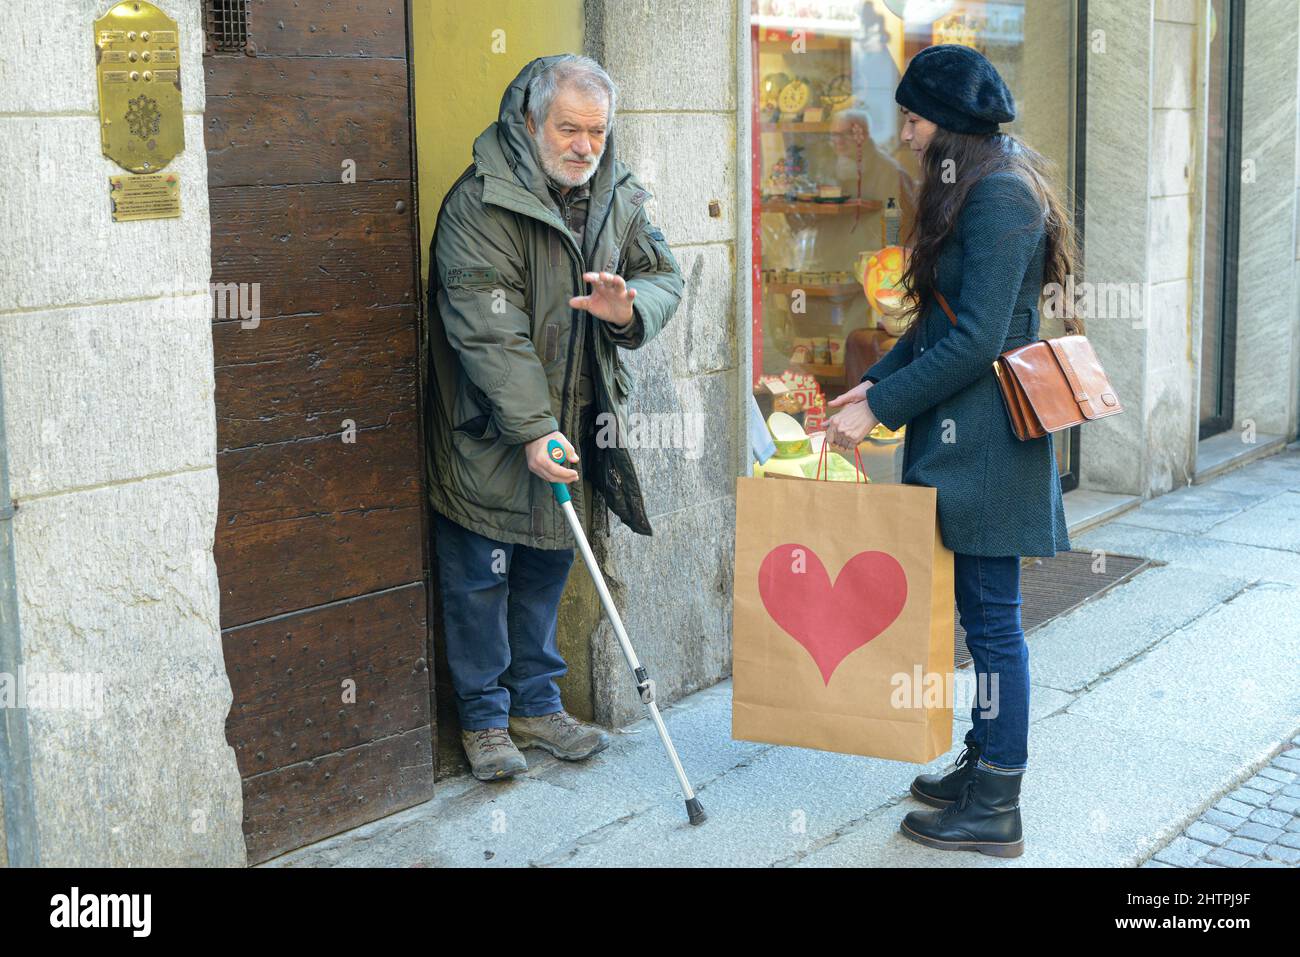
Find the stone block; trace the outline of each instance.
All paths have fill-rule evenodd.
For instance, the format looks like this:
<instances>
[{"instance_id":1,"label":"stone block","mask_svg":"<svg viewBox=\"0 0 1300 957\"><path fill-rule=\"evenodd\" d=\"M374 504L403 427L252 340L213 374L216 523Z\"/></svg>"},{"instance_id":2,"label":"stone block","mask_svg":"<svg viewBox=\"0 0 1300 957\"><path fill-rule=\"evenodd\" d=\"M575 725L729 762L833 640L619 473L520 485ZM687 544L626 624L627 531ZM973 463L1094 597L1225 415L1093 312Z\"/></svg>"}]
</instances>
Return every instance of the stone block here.
<instances>
[{"instance_id":1,"label":"stone block","mask_svg":"<svg viewBox=\"0 0 1300 957\"><path fill-rule=\"evenodd\" d=\"M14 521L18 602L28 673L92 676L102 687L102 714L85 709L33 707L29 719L37 823L43 865L79 867L244 865L241 782L234 753L225 737L225 722L232 700L218 629L218 586L211 550L216 517L217 481L215 469L206 469L37 499L20 507Z\"/></svg>"},{"instance_id":2,"label":"stone block","mask_svg":"<svg viewBox=\"0 0 1300 957\"><path fill-rule=\"evenodd\" d=\"M18 498L215 465L215 425L213 417L213 358L209 299L205 294L180 297L73 307L47 311L0 315L0 351L5 357L4 382L8 449L13 496Z\"/></svg>"}]
</instances>

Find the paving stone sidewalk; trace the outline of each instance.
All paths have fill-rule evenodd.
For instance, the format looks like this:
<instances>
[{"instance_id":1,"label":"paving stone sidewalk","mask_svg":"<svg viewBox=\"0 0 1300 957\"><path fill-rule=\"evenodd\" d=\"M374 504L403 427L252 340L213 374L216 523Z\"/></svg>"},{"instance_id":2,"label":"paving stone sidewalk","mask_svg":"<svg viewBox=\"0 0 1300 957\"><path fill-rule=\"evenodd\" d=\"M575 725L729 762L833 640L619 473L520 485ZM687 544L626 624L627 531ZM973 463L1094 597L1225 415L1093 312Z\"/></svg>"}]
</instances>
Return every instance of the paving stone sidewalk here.
<instances>
[{"instance_id":1,"label":"paving stone sidewalk","mask_svg":"<svg viewBox=\"0 0 1300 957\"><path fill-rule=\"evenodd\" d=\"M1268 764L1205 812L1179 836L1155 854L1143 867L1300 867L1300 738L1299 734Z\"/></svg>"},{"instance_id":2,"label":"paving stone sidewalk","mask_svg":"<svg viewBox=\"0 0 1300 957\"><path fill-rule=\"evenodd\" d=\"M263 866L1053 866L1135 866L1283 864L1298 832L1293 827L1300 713L1300 449L1295 446L1200 485L1177 489L1072 539L1073 548L1148 557L1161 563L1031 633L1030 763L1021 792L1027 851L1013 860L927 849L902 838L897 825L907 811L921 806L908 795L909 782L921 770L940 770L954 759L968 724L960 714L953 724L953 751L927 766L735 741L730 736L730 682L704 690L665 710L665 719L711 819L701 827L690 827L654 730L644 721L618 732L609 750L582 764L568 764L528 751L529 772L511 781L486 786L467 777L440 782L432 801L275 859Z\"/></svg>"}]
</instances>

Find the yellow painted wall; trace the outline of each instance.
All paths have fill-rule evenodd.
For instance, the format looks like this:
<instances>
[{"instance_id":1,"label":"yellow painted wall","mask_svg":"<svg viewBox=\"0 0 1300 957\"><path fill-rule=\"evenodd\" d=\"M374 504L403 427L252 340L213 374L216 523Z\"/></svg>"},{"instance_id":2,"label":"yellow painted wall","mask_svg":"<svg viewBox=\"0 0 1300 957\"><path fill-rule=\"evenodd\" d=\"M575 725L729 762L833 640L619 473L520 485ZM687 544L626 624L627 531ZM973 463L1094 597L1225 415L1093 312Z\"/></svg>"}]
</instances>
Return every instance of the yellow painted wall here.
<instances>
[{"instance_id":1,"label":"yellow painted wall","mask_svg":"<svg viewBox=\"0 0 1300 957\"><path fill-rule=\"evenodd\" d=\"M441 202L448 188L472 161L472 143L496 119L502 94L521 68L537 56L583 52L584 27L583 0L411 0L413 77L417 157L417 181L422 261L422 281L427 289L429 262L428 252ZM589 638L601 620L600 602L586 572L571 574L559 611L558 645L570 671L559 683L567 711L589 721L593 715ZM454 768L462 759L459 736L446 730L438 735L439 768ZM450 729L454 714L450 698L438 696L439 726ZM439 671L440 684L448 679Z\"/></svg>"},{"instance_id":2,"label":"yellow painted wall","mask_svg":"<svg viewBox=\"0 0 1300 957\"><path fill-rule=\"evenodd\" d=\"M418 164L419 223L423 256L423 278L427 283L428 251L439 207L447 189L472 160L472 142L496 117L503 90L523 66L538 56L583 51L583 0L411 0L414 98Z\"/></svg>"}]
</instances>

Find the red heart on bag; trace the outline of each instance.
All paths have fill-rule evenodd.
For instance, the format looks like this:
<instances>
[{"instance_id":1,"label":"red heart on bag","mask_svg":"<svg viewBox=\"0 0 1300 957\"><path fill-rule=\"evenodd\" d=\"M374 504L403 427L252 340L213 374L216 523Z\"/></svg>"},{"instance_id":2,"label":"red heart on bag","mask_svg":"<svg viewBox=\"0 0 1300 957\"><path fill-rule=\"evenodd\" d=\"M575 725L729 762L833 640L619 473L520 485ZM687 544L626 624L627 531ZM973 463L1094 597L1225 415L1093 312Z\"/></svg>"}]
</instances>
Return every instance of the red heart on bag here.
<instances>
[{"instance_id":1,"label":"red heart on bag","mask_svg":"<svg viewBox=\"0 0 1300 957\"><path fill-rule=\"evenodd\" d=\"M809 652L827 684L843 659L884 632L900 615L907 598L907 577L900 563L890 554L878 551L860 552L848 560L833 583L815 550L798 544L783 544L770 551L761 564L758 577L760 596L771 618Z\"/></svg>"}]
</instances>

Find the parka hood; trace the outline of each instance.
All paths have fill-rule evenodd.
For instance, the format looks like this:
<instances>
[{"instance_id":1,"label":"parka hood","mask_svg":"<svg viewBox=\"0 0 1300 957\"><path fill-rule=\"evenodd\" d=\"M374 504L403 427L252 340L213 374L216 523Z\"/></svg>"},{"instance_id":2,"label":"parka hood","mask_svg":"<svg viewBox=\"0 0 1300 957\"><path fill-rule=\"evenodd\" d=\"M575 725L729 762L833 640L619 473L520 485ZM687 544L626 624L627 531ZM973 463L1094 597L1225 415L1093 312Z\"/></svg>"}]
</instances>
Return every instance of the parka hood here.
<instances>
[{"instance_id":1,"label":"parka hood","mask_svg":"<svg viewBox=\"0 0 1300 957\"><path fill-rule=\"evenodd\" d=\"M487 128L475 141L474 152L476 163L487 172L507 178L511 176L550 210L558 209L547 187L547 177L542 167L537 147L526 125L527 88L530 81L537 75L569 55L562 54L536 58L523 67L506 89L502 97L497 121ZM589 183L591 194L590 214L596 218L608 206L613 185L626 172L615 158L615 138L612 124L606 135L604 152ZM501 170L502 161L507 168Z\"/></svg>"}]
</instances>

